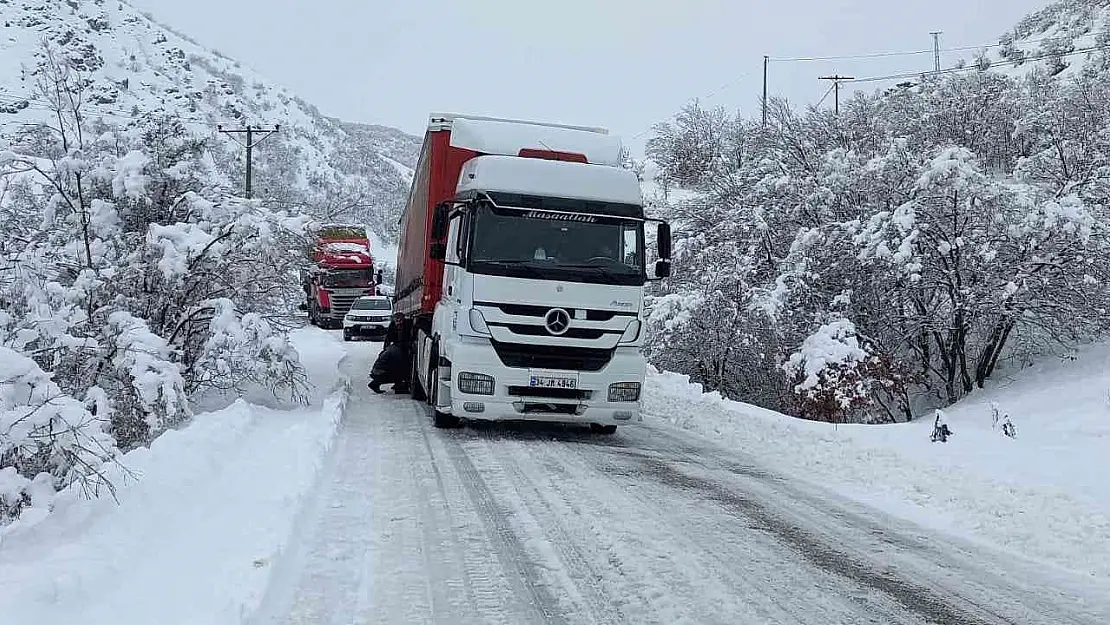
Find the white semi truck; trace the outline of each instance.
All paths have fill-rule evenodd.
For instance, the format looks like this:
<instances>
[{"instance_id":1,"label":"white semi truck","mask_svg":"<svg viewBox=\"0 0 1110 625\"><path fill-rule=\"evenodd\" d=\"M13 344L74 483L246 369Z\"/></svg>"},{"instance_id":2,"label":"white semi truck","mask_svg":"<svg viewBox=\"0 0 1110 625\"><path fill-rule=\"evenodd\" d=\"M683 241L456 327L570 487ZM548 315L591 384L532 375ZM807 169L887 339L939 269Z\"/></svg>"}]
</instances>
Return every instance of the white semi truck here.
<instances>
[{"instance_id":1,"label":"white semi truck","mask_svg":"<svg viewBox=\"0 0 1110 625\"><path fill-rule=\"evenodd\" d=\"M670 226L645 216L639 182L634 172L619 166L620 142L602 129L438 113L430 119L401 226L394 309L405 316L404 334L410 337L410 381L412 396L432 404L436 427L453 427L462 420L532 420L589 424L596 432L613 433L618 425L638 422L647 363L641 349L644 338L644 284L670 275ZM656 223L655 263L648 269L645 224Z\"/></svg>"}]
</instances>

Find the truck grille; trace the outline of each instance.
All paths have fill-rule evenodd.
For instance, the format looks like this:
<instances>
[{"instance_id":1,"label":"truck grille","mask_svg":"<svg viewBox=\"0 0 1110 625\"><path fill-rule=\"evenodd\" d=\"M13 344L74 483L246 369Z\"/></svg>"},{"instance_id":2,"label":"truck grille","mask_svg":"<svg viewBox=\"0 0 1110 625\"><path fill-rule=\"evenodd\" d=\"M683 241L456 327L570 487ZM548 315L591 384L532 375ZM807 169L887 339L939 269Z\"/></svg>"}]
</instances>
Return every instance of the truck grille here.
<instances>
[{"instance_id":1,"label":"truck grille","mask_svg":"<svg viewBox=\"0 0 1110 625\"><path fill-rule=\"evenodd\" d=\"M534 368L591 371L601 371L611 360L615 350L578 347L508 343L490 340L499 358L505 366L516 368Z\"/></svg>"},{"instance_id":2,"label":"truck grille","mask_svg":"<svg viewBox=\"0 0 1110 625\"><path fill-rule=\"evenodd\" d=\"M343 316L348 312L355 301L364 295L363 291L358 291L350 293L340 293L332 291L329 295L332 314L336 316Z\"/></svg>"},{"instance_id":3,"label":"truck grille","mask_svg":"<svg viewBox=\"0 0 1110 625\"><path fill-rule=\"evenodd\" d=\"M553 306L543 306L507 303L475 302L475 306L482 306L496 308L508 315L543 318ZM608 321L617 316L637 316L634 311L623 311L588 309L586 313L586 320L593 321ZM566 310L573 310L575 306L567 306Z\"/></svg>"},{"instance_id":4,"label":"truck grille","mask_svg":"<svg viewBox=\"0 0 1110 625\"><path fill-rule=\"evenodd\" d=\"M585 328L575 328L571 327L561 337L572 339L580 339L595 340L600 338L607 334L623 334L622 330L605 330ZM500 325L506 327L514 334L530 336L550 336L550 332L547 331L545 327L536 325L510 324L504 324L492 323L489 325Z\"/></svg>"}]
</instances>

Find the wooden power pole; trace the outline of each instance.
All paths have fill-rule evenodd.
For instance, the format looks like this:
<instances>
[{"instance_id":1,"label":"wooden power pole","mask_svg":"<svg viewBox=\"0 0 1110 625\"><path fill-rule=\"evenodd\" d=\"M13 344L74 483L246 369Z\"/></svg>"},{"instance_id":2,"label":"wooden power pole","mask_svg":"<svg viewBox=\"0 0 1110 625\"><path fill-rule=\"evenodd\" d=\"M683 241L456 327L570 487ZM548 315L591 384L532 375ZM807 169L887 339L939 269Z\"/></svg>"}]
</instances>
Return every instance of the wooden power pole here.
<instances>
[{"instance_id":1,"label":"wooden power pole","mask_svg":"<svg viewBox=\"0 0 1110 625\"><path fill-rule=\"evenodd\" d=\"M767 120L767 90L769 57L764 54L763 61L763 72L762 95L762 125L766 128Z\"/></svg>"},{"instance_id":2,"label":"wooden power pole","mask_svg":"<svg viewBox=\"0 0 1110 625\"><path fill-rule=\"evenodd\" d=\"M850 80L854 80L855 77L847 76L834 75L832 76L827 76L819 77L820 80L830 80L834 81L834 103L835 101L834 109L837 116L839 115L839 86L841 81Z\"/></svg>"},{"instance_id":3,"label":"wooden power pole","mask_svg":"<svg viewBox=\"0 0 1110 625\"><path fill-rule=\"evenodd\" d=\"M933 37L934 45L934 67L938 75L941 70L940 47L939 37L942 33L942 31L934 31L930 33Z\"/></svg>"},{"instance_id":4,"label":"wooden power pole","mask_svg":"<svg viewBox=\"0 0 1110 625\"><path fill-rule=\"evenodd\" d=\"M280 125L276 125L272 128L266 128L248 125L241 129L226 129L221 125L217 125L218 132L229 135L234 141L245 148L246 152L245 181L245 198L252 199L252 154L253 148L267 138L280 130ZM245 134L245 141L241 141L234 135ZM260 138L254 138L254 133L263 133Z\"/></svg>"}]
</instances>

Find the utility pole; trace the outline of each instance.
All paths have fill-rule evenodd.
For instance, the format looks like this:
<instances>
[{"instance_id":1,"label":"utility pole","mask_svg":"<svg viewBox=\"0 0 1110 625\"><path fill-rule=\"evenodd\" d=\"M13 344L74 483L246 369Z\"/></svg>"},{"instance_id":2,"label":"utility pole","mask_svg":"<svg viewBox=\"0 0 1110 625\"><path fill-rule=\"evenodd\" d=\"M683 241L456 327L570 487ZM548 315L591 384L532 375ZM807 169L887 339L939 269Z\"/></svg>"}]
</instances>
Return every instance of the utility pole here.
<instances>
[{"instance_id":1,"label":"utility pole","mask_svg":"<svg viewBox=\"0 0 1110 625\"><path fill-rule=\"evenodd\" d=\"M831 76L818 77L821 80L830 80L834 81L834 91L835 113L838 117L839 113L839 86L841 81L850 80L854 80L855 77L835 75Z\"/></svg>"},{"instance_id":2,"label":"utility pole","mask_svg":"<svg viewBox=\"0 0 1110 625\"><path fill-rule=\"evenodd\" d=\"M767 95L768 73L769 56L764 55L763 60L763 79L762 102L762 121L763 127L766 127L767 121Z\"/></svg>"},{"instance_id":3,"label":"utility pole","mask_svg":"<svg viewBox=\"0 0 1110 625\"><path fill-rule=\"evenodd\" d=\"M254 147L280 130L280 125L276 125L272 128L266 128L248 125L242 129L224 129L222 125L217 125L218 132L229 135L234 141L245 148L246 152L245 183L245 198L252 199L252 152ZM241 133L245 134L245 141L240 141L235 135ZM254 133L264 133L260 138L254 139Z\"/></svg>"},{"instance_id":4,"label":"utility pole","mask_svg":"<svg viewBox=\"0 0 1110 625\"><path fill-rule=\"evenodd\" d=\"M933 37L934 43L934 60L935 70L938 74L941 70L940 51L940 46L939 37L942 31L934 31L930 33Z\"/></svg>"}]
</instances>

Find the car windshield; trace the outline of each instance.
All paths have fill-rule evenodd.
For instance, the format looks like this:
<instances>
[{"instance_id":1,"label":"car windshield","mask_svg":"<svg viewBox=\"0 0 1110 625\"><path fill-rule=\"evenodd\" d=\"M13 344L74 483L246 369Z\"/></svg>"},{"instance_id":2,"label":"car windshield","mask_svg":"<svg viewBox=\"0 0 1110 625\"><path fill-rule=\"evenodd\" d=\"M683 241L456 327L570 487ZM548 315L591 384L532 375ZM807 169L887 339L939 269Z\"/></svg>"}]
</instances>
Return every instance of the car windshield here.
<instances>
[{"instance_id":1,"label":"car windshield","mask_svg":"<svg viewBox=\"0 0 1110 625\"><path fill-rule=\"evenodd\" d=\"M484 205L477 208L473 221L473 231L468 259L471 270L477 273L612 284L638 285L644 282L642 222L623 218L588 215L580 217L535 211L500 209Z\"/></svg>"},{"instance_id":2,"label":"car windshield","mask_svg":"<svg viewBox=\"0 0 1110 625\"><path fill-rule=\"evenodd\" d=\"M378 299L364 298L356 301L352 307L353 309L362 310L382 310L387 311L391 309L390 301L386 299Z\"/></svg>"},{"instance_id":3,"label":"car windshield","mask_svg":"<svg viewBox=\"0 0 1110 625\"><path fill-rule=\"evenodd\" d=\"M324 284L331 287L362 287L369 286L372 282L373 278L372 273L369 269L334 269L328 271L323 280Z\"/></svg>"}]
</instances>

